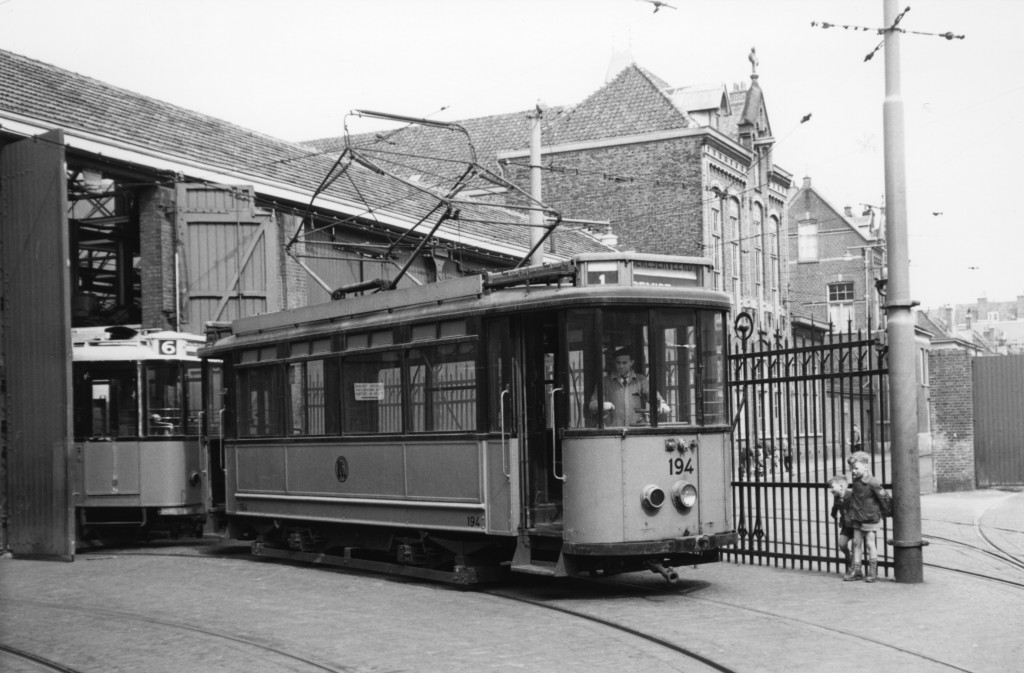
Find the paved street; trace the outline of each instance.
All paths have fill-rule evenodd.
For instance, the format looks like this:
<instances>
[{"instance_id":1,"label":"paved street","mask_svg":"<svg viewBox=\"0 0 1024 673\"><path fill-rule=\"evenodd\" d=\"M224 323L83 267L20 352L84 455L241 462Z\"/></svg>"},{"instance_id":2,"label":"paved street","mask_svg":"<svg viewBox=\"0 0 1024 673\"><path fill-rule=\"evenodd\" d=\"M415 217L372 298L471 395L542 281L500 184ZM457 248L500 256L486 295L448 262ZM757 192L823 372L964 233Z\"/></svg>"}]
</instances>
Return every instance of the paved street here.
<instances>
[{"instance_id":1,"label":"paved street","mask_svg":"<svg viewBox=\"0 0 1024 673\"><path fill-rule=\"evenodd\" d=\"M0 669L15 671L45 670L14 653L29 653L76 671L467 671L697 671L712 670L753 671L817 671L857 664L871 671L1018 671L1024 652L1019 626L1024 620L1024 570L1008 559L1024 560L1024 494L993 491L923 496L923 526L931 544L925 550L926 563L1004 579L1003 583L928 565L924 585L845 583L836 575L724 563L681 570L682 582L674 587L648 572L599 581L522 578L485 591L461 591L438 585L249 558L247 546L208 539L200 543L159 543L146 548L95 550L80 554L74 563L7 560L0 563Z\"/></svg>"}]
</instances>

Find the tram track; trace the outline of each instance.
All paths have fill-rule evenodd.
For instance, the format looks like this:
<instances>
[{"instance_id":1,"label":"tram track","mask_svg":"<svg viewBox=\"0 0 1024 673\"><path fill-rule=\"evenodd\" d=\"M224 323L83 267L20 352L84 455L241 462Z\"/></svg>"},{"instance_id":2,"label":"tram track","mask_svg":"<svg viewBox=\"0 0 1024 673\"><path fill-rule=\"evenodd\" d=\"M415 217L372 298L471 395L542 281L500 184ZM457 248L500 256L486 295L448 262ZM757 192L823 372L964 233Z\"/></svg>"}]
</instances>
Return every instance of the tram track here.
<instances>
[{"instance_id":1,"label":"tram track","mask_svg":"<svg viewBox=\"0 0 1024 673\"><path fill-rule=\"evenodd\" d=\"M614 621L568 608L553 605L518 594L514 589L491 589L483 588L474 592L520 603L570 616L587 622L609 628L626 635L652 643L666 650L685 657L706 667L710 671L717 671L721 673L741 673L736 669L731 668L671 641ZM150 551L109 550L93 557L98 560L115 556L144 556L186 558L203 558L200 554ZM388 577L400 583L416 583L406 577ZM332 569L333 572L349 573L353 571ZM458 590L465 590L460 587L452 587Z\"/></svg>"},{"instance_id":2,"label":"tram track","mask_svg":"<svg viewBox=\"0 0 1024 673\"><path fill-rule=\"evenodd\" d=\"M0 652L5 653L29 664L34 670L47 671L53 671L59 673L86 673L78 669L67 666L33 653L0 643Z\"/></svg>"},{"instance_id":3,"label":"tram track","mask_svg":"<svg viewBox=\"0 0 1024 673\"><path fill-rule=\"evenodd\" d=\"M1013 571L1024 571L1024 559L1020 558L993 539L995 534L1008 534L1021 535L1020 531L994 526L983 525L986 515L1005 500L1013 494L989 503L982 509L974 514L971 521L956 521L932 519L926 519L929 523L971 528L976 539L966 540L932 534L922 534L922 538L980 554L983 558L996 561L1003 564ZM1024 589L1024 582L933 562L924 562L925 566L1019 588Z\"/></svg>"},{"instance_id":4,"label":"tram track","mask_svg":"<svg viewBox=\"0 0 1024 673\"><path fill-rule=\"evenodd\" d=\"M553 611L579 619L613 629L617 631L655 644L674 653L682 655L713 670L722 673L739 673L738 669L734 669L671 641L614 621L596 616L585 612L554 605L520 595L516 595L510 591L485 589L481 593L530 605L539 608Z\"/></svg>"},{"instance_id":5,"label":"tram track","mask_svg":"<svg viewBox=\"0 0 1024 673\"><path fill-rule=\"evenodd\" d=\"M664 608L675 605L686 613L691 611L686 605L705 604L704 615L725 611L754 624L768 622L787 625L799 639L814 640L831 633L843 649L851 642L859 642L897 660L904 660L912 669L914 660L928 670L944 670L974 673L969 660L952 663L942 658L958 660L938 652L930 654L915 648L913 643L895 637L890 641L884 633L847 628L842 624L802 618L792 611L773 611L771 604L747 605L696 594L702 587L697 582L690 588L666 589L665 583L652 581L647 577L622 576L617 578L589 579L585 578L563 579L557 582L524 581L494 589L484 588L472 593L490 595L499 599L519 602L617 632L627 639L636 638L649 644L637 650L653 661L666 661L668 657L681 657L690 662L685 670L705 670L726 673L755 670L742 657L734 658L732 652L719 658L716 641L703 630L699 636L701 643L695 646L686 629L657 630L648 627L636 628L637 623L654 624L658 618L664 620ZM195 548L185 550L110 550L94 552L96 560L115 555L209 558L240 553L233 548L224 554L215 547ZM1000 550L985 550L982 541L974 543L932 535L927 536L944 546L957 547L1018 568L1011 554ZM930 567L1024 590L1024 583L936 563L925 563ZM599 599L624 600L618 604L633 614L624 616L618 608L597 607ZM652 617L648 622L638 621L637 615ZM644 606L653 603L659 604L652 612ZM581 601L587 601L579 610L573 606ZM297 670L346 670L330 668ZM403 578L392 578L403 583L411 581ZM588 596L588 585L595 592ZM635 596L640 602L627 600Z\"/></svg>"},{"instance_id":6,"label":"tram track","mask_svg":"<svg viewBox=\"0 0 1024 673\"><path fill-rule=\"evenodd\" d=\"M987 549L971 543L946 537L934 535L925 534L921 536L926 539L943 542L973 550L987 556L1002 562L1012 567L1020 570L1024 570L1024 561L1018 559L1011 554L1002 550L997 546L989 542L995 549Z\"/></svg>"},{"instance_id":7,"label":"tram track","mask_svg":"<svg viewBox=\"0 0 1024 673\"><path fill-rule=\"evenodd\" d=\"M764 617L816 631L826 631L841 637L875 645L921 661L926 661L961 673L975 673L970 669L964 668L952 663L941 660L921 652L875 638L853 631L814 621L801 619L774 611L742 605L720 600L687 594L686 600ZM626 582L622 580L604 580L637 589L651 590L643 584ZM735 670L724 668L723 670Z\"/></svg>"},{"instance_id":8,"label":"tram track","mask_svg":"<svg viewBox=\"0 0 1024 673\"><path fill-rule=\"evenodd\" d=\"M322 673L346 673L354 669L318 661L307 655L299 654L280 647L265 645L251 638L209 628L150 616L138 613L86 605L79 606L32 600L9 598L4 603L10 606L18 606L80 614L92 618L101 618L117 622L124 622L136 629L140 623L159 629L166 629L203 637L210 642L228 643L228 649L236 656L245 656L245 649L249 650L251 658L255 661L268 662L276 659L283 669L300 673L316 671ZM40 655L0 643L0 650L47 667L47 670L62 671L69 673L85 673L82 669L73 668L46 658ZM179 554L177 558L189 558Z\"/></svg>"}]
</instances>

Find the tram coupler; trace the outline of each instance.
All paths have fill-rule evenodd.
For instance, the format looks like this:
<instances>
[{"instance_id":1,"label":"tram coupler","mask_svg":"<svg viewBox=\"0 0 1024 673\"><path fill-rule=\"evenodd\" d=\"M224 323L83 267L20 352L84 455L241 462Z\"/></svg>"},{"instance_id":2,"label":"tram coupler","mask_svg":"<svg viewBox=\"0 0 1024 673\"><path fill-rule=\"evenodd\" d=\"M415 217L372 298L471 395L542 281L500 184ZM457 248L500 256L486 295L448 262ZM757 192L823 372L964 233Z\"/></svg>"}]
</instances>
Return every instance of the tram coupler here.
<instances>
[{"instance_id":1,"label":"tram coupler","mask_svg":"<svg viewBox=\"0 0 1024 673\"><path fill-rule=\"evenodd\" d=\"M647 561L647 564L651 572L662 575L670 584L676 584L679 580L679 576L676 570L671 567L667 567L660 562L652 561Z\"/></svg>"}]
</instances>

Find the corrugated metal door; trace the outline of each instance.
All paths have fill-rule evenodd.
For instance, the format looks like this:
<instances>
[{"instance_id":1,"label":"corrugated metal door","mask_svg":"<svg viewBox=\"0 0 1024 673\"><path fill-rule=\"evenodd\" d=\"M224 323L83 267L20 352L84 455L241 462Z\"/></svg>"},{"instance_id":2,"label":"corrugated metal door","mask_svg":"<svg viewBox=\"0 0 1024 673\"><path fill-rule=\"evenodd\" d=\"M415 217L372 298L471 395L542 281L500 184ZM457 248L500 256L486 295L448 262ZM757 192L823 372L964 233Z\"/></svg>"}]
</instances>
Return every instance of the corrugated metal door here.
<instances>
[{"instance_id":1,"label":"corrugated metal door","mask_svg":"<svg viewBox=\"0 0 1024 673\"><path fill-rule=\"evenodd\" d=\"M176 190L176 221L179 242L178 271L180 298L180 330L202 334L206 321L227 321L280 309L277 290L279 245L272 214L256 209L251 189L216 185L178 184Z\"/></svg>"},{"instance_id":2,"label":"corrugated metal door","mask_svg":"<svg viewBox=\"0 0 1024 673\"><path fill-rule=\"evenodd\" d=\"M4 368L7 386L5 443L7 475L7 541L12 552L19 557L55 557L72 560L74 552L74 507L69 488L68 448L72 414L70 403L71 375L69 243L63 133L58 130L0 148L0 243L3 266L3 324Z\"/></svg>"},{"instance_id":3,"label":"corrugated metal door","mask_svg":"<svg viewBox=\"0 0 1024 673\"><path fill-rule=\"evenodd\" d=\"M974 358L972 362L976 485L980 488L999 486L1024 486L1024 385L1024 355L1008 355L1006 356Z\"/></svg>"}]
</instances>

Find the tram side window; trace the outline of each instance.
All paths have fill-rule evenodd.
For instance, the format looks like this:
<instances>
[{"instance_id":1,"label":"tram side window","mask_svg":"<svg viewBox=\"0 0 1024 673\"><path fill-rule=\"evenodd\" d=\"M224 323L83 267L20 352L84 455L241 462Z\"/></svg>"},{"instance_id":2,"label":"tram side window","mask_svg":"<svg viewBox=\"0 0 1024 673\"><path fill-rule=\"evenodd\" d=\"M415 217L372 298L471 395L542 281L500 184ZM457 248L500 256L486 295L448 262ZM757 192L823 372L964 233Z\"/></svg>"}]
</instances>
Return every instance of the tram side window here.
<instances>
[{"instance_id":1,"label":"tram side window","mask_svg":"<svg viewBox=\"0 0 1024 673\"><path fill-rule=\"evenodd\" d=\"M343 409L343 431L347 433L398 433L402 431L402 390L400 356L396 351L382 352L348 356L343 361L342 387Z\"/></svg>"},{"instance_id":2,"label":"tram side window","mask_svg":"<svg viewBox=\"0 0 1024 673\"><path fill-rule=\"evenodd\" d=\"M202 378L200 365L197 363L185 365L185 374L186 392L185 401L187 408L185 434L192 436L199 435L202 409Z\"/></svg>"},{"instance_id":3,"label":"tram side window","mask_svg":"<svg viewBox=\"0 0 1024 673\"><path fill-rule=\"evenodd\" d=\"M511 351L509 319L505 318L497 318L486 325L487 350L482 361L482 366L486 367L486 384L488 412L488 429L492 432L503 432L507 434L515 434L514 404L512 395L515 389Z\"/></svg>"},{"instance_id":4,"label":"tram side window","mask_svg":"<svg viewBox=\"0 0 1024 673\"><path fill-rule=\"evenodd\" d=\"M184 434L183 417L184 407L182 377L182 369L179 363L157 363L150 362L144 368L145 387L144 412L144 435L149 436L163 436Z\"/></svg>"},{"instance_id":5,"label":"tram side window","mask_svg":"<svg viewBox=\"0 0 1024 673\"><path fill-rule=\"evenodd\" d=\"M282 434L282 411L284 404L279 366L273 365L237 369L237 392L236 401L238 414L237 423L237 434L241 437L278 436Z\"/></svg>"},{"instance_id":6,"label":"tram side window","mask_svg":"<svg viewBox=\"0 0 1024 673\"><path fill-rule=\"evenodd\" d=\"M477 415L477 383L476 379L477 357L476 342L462 342L415 349L408 352L407 366L411 432L476 431Z\"/></svg>"},{"instance_id":7,"label":"tram side window","mask_svg":"<svg viewBox=\"0 0 1024 673\"><path fill-rule=\"evenodd\" d=\"M704 425L718 425L727 423L725 387L725 324L722 312L702 311L700 315L702 352L703 358L701 378L703 401L703 417L702 421Z\"/></svg>"},{"instance_id":8,"label":"tram side window","mask_svg":"<svg viewBox=\"0 0 1024 673\"><path fill-rule=\"evenodd\" d=\"M300 435L321 435L325 433L325 381L323 360L310 360L310 361L291 363L288 367L288 372L291 406L291 434Z\"/></svg>"},{"instance_id":9,"label":"tram side window","mask_svg":"<svg viewBox=\"0 0 1024 673\"><path fill-rule=\"evenodd\" d=\"M697 390L699 373L698 368L697 315L694 310L680 311L663 311L658 314L655 342L660 350L660 370L657 385L670 411L659 418L659 422L693 424L697 422L698 399Z\"/></svg>"},{"instance_id":10,"label":"tram side window","mask_svg":"<svg viewBox=\"0 0 1024 673\"><path fill-rule=\"evenodd\" d=\"M135 363L121 363L96 365L89 362L74 365L73 393L74 399L74 429L76 437L87 438L102 438L135 437L139 436L138 427L137 376Z\"/></svg>"},{"instance_id":11,"label":"tram side window","mask_svg":"<svg viewBox=\"0 0 1024 673\"><path fill-rule=\"evenodd\" d=\"M591 413L588 407L591 400L596 400L598 384L602 372L600 350L596 337L596 313L592 310L568 312L567 325L568 330L569 414L569 427L575 428L590 427L598 427L600 413Z\"/></svg>"}]
</instances>

